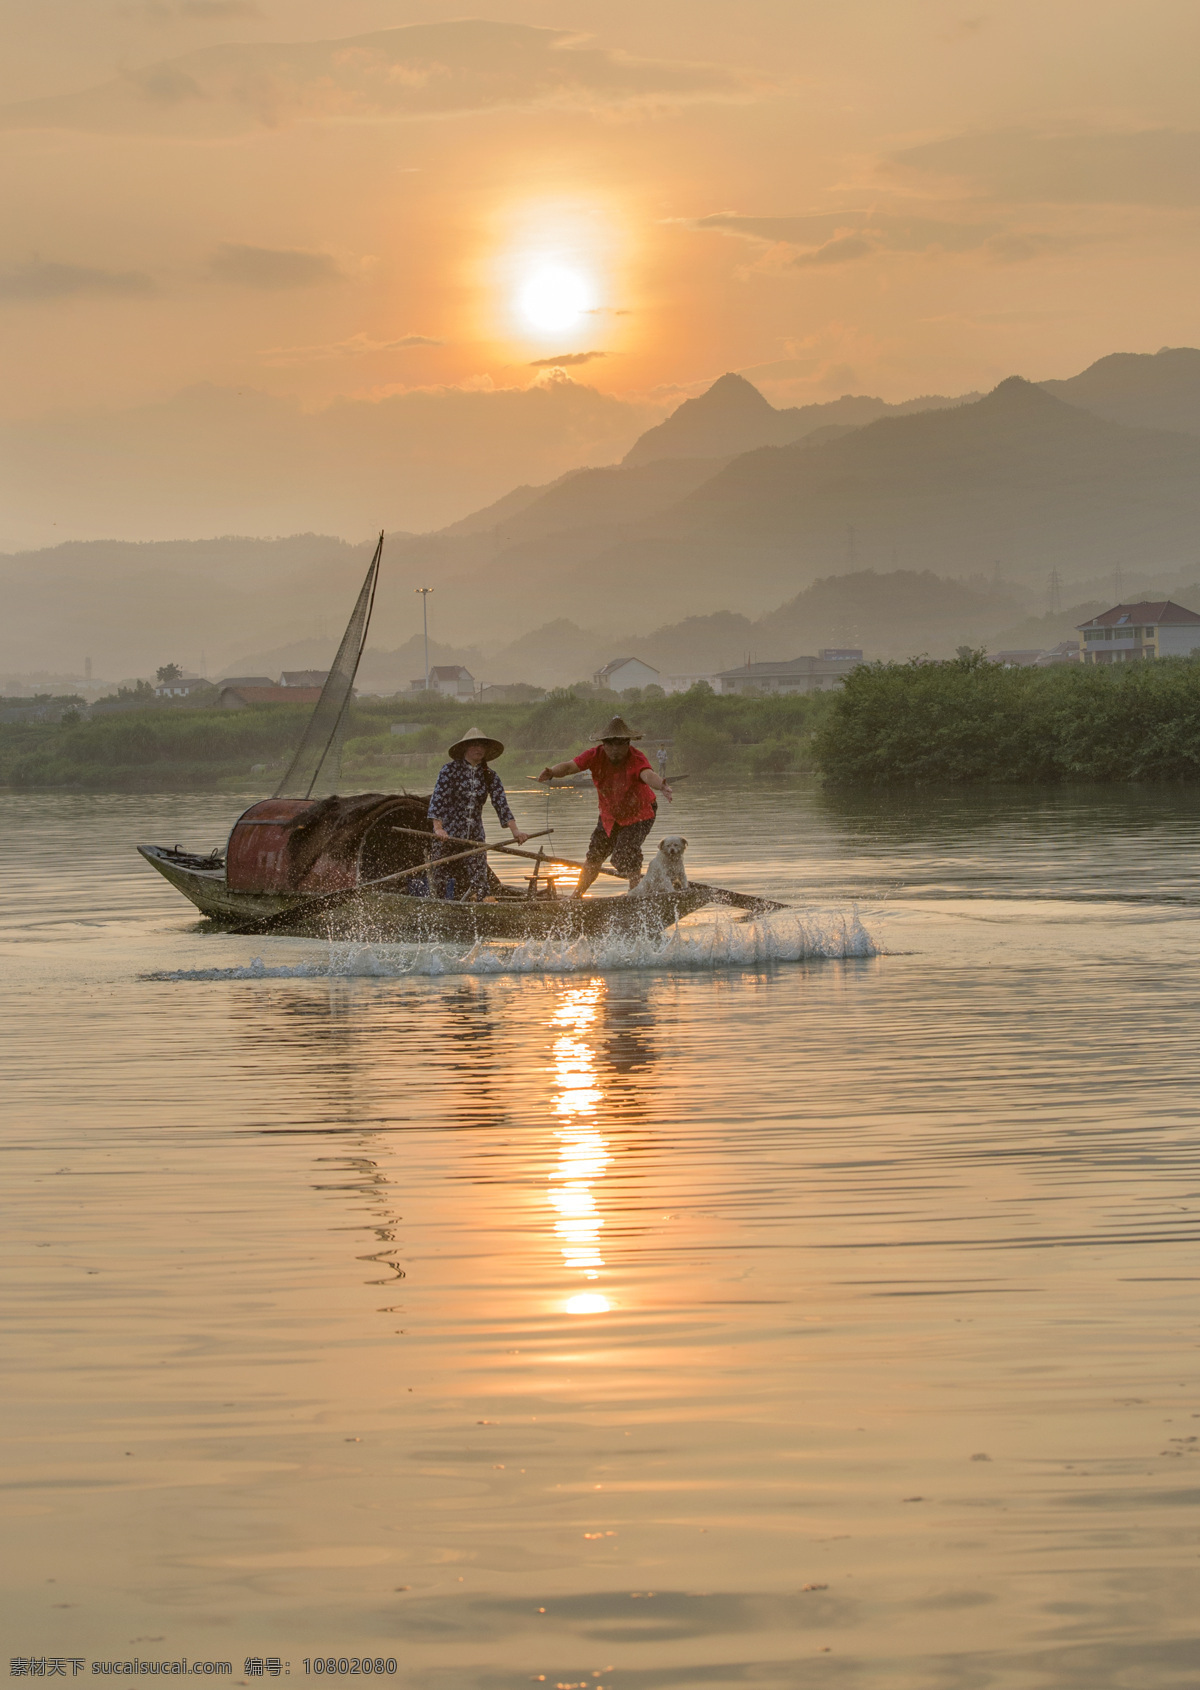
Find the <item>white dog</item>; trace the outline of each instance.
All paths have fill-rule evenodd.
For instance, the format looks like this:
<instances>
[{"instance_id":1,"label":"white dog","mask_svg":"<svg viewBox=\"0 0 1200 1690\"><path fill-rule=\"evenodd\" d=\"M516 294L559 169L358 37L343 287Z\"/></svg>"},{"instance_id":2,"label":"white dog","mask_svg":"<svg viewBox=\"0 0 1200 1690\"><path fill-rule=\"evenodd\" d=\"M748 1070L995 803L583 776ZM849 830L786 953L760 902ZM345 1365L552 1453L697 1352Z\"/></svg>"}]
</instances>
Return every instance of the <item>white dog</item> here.
<instances>
[{"instance_id":1,"label":"white dog","mask_svg":"<svg viewBox=\"0 0 1200 1690\"><path fill-rule=\"evenodd\" d=\"M685 891L688 886L688 877L683 861L683 854L688 842L680 836L668 836L663 838L642 879L630 890L629 897L650 897L668 895Z\"/></svg>"}]
</instances>

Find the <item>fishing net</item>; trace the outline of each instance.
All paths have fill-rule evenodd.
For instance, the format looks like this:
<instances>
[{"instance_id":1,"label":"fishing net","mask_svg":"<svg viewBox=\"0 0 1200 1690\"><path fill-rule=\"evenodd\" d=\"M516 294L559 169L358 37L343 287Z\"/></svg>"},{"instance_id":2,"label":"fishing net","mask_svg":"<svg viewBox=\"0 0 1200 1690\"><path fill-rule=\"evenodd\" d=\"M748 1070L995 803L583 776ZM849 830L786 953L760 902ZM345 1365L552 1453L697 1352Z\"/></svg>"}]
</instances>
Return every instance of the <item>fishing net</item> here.
<instances>
[{"instance_id":1,"label":"fishing net","mask_svg":"<svg viewBox=\"0 0 1200 1690\"><path fill-rule=\"evenodd\" d=\"M340 782L342 749L355 677L365 642L373 604L383 544L382 532L346 629L322 691L292 761L273 796L304 798L334 794Z\"/></svg>"}]
</instances>

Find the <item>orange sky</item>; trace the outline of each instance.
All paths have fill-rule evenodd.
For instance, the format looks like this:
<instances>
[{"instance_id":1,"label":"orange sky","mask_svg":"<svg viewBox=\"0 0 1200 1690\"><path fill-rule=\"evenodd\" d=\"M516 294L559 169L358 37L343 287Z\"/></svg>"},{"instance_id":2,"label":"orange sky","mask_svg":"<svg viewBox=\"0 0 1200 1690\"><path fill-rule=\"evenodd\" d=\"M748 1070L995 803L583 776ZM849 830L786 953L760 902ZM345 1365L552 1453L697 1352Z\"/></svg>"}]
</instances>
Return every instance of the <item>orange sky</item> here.
<instances>
[{"instance_id":1,"label":"orange sky","mask_svg":"<svg viewBox=\"0 0 1200 1690\"><path fill-rule=\"evenodd\" d=\"M1067 376L1106 352L1200 342L1200 299L1195 286L1200 147L1194 80L1200 17L1180 0L1011 0L1002 8L939 0L673 0L498 4L465 23L455 6L358 0L46 0L36 9L10 0L0 81L0 339L6 370L0 417L147 406L199 383L293 397L307 407L434 389L480 393L548 380L543 361L569 355L571 378L629 403L627 435L728 368L744 371L778 404L856 391L897 398L987 388L1006 375ZM456 514L450 492L439 506L386 513L412 526ZM594 460L612 449L581 441Z\"/></svg>"}]
</instances>

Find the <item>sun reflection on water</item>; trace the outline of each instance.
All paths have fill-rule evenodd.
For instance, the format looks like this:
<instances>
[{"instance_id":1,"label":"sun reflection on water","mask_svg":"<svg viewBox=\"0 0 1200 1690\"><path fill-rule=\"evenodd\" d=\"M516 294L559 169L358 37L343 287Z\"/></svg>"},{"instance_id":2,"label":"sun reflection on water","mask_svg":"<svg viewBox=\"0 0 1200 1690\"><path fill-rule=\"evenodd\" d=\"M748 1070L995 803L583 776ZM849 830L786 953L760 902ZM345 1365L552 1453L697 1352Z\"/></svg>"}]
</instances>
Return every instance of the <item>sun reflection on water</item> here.
<instances>
[{"instance_id":1,"label":"sun reflection on water","mask_svg":"<svg viewBox=\"0 0 1200 1690\"><path fill-rule=\"evenodd\" d=\"M596 1021L605 983L595 980L567 991L551 1022L558 1032L552 1048L555 1091L551 1106L557 1121L558 1158L549 1178L549 1199L558 1216L555 1227L566 1268L596 1282L605 1264L599 1242L604 1222L592 1188L613 1160L598 1120L598 1110L604 1099L594 1053L586 1037ZM606 1312L611 1307L607 1298L592 1291L573 1296L563 1305L568 1313L581 1314Z\"/></svg>"}]
</instances>

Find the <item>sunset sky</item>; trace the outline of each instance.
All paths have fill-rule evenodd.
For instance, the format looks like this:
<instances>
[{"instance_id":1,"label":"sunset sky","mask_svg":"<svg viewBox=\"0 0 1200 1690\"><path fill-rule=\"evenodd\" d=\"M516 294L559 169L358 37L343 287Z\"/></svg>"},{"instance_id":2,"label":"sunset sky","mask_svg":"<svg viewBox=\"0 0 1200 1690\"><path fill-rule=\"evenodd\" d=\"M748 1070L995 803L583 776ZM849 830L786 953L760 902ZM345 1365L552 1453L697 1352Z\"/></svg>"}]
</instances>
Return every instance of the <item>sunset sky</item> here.
<instances>
[{"instance_id":1,"label":"sunset sky","mask_svg":"<svg viewBox=\"0 0 1200 1690\"><path fill-rule=\"evenodd\" d=\"M17 479L41 486L54 445L96 429L96 408L123 416L116 435L135 443L157 406L173 406L180 440L207 438L197 383L317 409L336 401L421 403L409 434L445 437L426 482L399 495L386 521L415 527L453 518L529 460L528 478L618 456L642 427L728 369L743 371L778 405L866 392L893 399L990 387L1006 375L1068 376L1104 353L1200 342L1200 130L1195 89L1200 13L1182 0L1009 0L1003 8L938 0L610 0L606 5L502 0L474 19L436 0L44 0L35 8L9 0L0 81L3 175L0 330L6 372L0 421L38 420L41 457ZM70 531L193 532L205 527L199 512L170 501L146 524L82 493ZM607 397L574 401L591 419L572 440L511 396L564 378ZM0 540L53 537L48 515L16 488ZM255 519L235 498L209 529ZM458 405L470 397L472 421L456 444Z\"/></svg>"}]
</instances>

